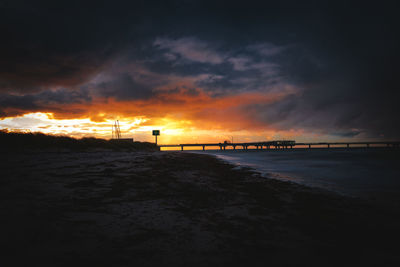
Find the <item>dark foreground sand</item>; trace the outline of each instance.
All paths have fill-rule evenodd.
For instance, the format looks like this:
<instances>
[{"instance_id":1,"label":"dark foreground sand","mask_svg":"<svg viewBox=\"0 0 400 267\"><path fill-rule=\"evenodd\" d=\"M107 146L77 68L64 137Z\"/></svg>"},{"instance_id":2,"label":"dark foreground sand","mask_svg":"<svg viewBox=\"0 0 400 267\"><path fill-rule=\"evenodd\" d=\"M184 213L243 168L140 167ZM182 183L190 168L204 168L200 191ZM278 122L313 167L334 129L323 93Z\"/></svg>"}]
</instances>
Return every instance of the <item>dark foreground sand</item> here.
<instances>
[{"instance_id":1,"label":"dark foreground sand","mask_svg":"<svg viewBox=\"0 0 400 267\"><path fill-rule=\"evenodd\" d=\"M0 266L400 266L399 212L337 195L288 183L263 178L249 170L239 170L210 156L186 153L164 152L104 152L67 152L63 153L41 152L10 153L1 155L0 204Z\"/></svg>"}]
</instances>

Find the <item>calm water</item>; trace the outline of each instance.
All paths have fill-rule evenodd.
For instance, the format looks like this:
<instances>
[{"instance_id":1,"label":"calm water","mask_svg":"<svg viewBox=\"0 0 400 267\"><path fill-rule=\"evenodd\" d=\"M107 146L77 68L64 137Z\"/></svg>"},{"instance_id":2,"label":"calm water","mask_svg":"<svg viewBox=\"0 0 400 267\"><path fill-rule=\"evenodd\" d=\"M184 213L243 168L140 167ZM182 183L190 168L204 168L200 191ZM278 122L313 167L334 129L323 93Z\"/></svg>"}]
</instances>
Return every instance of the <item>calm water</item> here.
<instances>
[{"instance_id":1,"label":"calm water","mask_svg":"<svg viewBox=\"0 0 400 267\"><path fill-rule=\"evenodd\" d=\"M205 153L215 155L219 158L239 166L246 167L250 167L268 177L282 180L291 181L309 186L326 189L347 195L358 196L395 195L400 196L400 150L388 150L382 149L328 149L272 151L217 151L195 152L198 153Z\"/></svg>"}]
</instances>

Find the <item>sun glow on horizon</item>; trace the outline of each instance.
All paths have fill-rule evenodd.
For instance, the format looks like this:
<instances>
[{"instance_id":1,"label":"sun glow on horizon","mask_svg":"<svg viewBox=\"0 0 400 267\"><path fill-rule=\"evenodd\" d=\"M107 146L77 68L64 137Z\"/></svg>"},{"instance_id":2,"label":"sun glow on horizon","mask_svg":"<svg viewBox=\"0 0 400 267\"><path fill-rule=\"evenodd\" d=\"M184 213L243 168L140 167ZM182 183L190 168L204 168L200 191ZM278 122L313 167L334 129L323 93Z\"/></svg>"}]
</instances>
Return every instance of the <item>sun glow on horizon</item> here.
<instances>
[{"instance_id":1,"label":"sun glow on horizon","mask_svg":"<svg viewBox=\"0 0 400 267\"><path fill-rule=\"evenodd\" d=\"M124 117L115 117L119 120L122 136L126 138L133 138L138 141L151 141L155 140L151 134L151 130L158 129L162 132L159 138L160 143L169 144L183 143L188 142L192 143L209 142L220 142L224 140L230 140L234 134L236 141L249 141L255 138L262 140L266 138L265 134L261 135L252 133L253 137L248 137L252 134L245 130L241 130L233 132L215 129L197 129L190 120L175 120L171 118L150 119L142 116L128 118ZM35 112L37 113L29 113L22 116L14 117L8 117L0 120L0 129L13 131L36 132L41 132L46 134L63 135L80 138L85 137L111 138L111 127L115 120L106 118L101 121L94 121L89 118L65 119L56 119L53 113ZM105 114L97 114L101 117Z\"/></svg>"},{"instance_id":2,"label":"sun glow on horizon","mask_svg":"<svg viewBox=\"0 0 400 267\"><path fill-rule=\"evenodd\" d=\"M281 139L302 141L303 140L316 140L322 138L326 141L330 139L328 135L311 135L306 133L302 130L292 130L282 131L270 129L225 129L219 125L215 125L204 123L194 123L193 121L185 119L175 119L170 117L156 118L148 118L144 116L128 117L119 117L111 118L102 113L97 114L96 119L86 118L64 119L57 119L53 113L36 112L24 114L23 116L0 118L0 130L18 131L25 132L39 132L47 134L60 135L64 135L77 138L88 137L94 137L108 139L112 138L112 126L115 120L119 120L121 133L123 138L134 138L135 141L140 141L155 142L151 132L156 129L160 130L161 134L158 139L159 144L203 143L218 143L227 140L237 142L249 142Z\"/></svg>"},{"instance_id":3,"label":"sun glow on horizon","mask_svg":"<svg viewBox=\"0 0 400 267\"><path fill-rule=\"evenodd\" d=\"M111 138L111 126L114 120L106 119L102 121L94 121L89 118L65 119L56 119L53 113L47 113L38 112L34 113L29 113L22 116L14 117L8 117L0 120L0 129L5 129L13 131L18 131L41 132L46 134L65 135L73 137L87 137L91 136L105 138ZM127 134L139 125L147 121L147 119L140 117L135 117L133 118L118 118L121 122L121 131Z\"/></svg>"},{"instance_id":4,"label":"sun glow on horizon","mask_svg":"<svg viewBox=\"0 0 400 267\"><path fill-rule=\"evenodd\" d=\"M85 137L111 138L111 127L115 120L109 119L103 119L103 121L94 121L89 118L69 119L56 119L52 113L35 112L37 113L29 113L22 116L14 117L7 117L0 120L0 129L4 130L28 132L39 132L47 134L61 135L65 135L78 138ZM152 124L148 124L149 118L139 117L116 117L120 123L120 127L123 137L130 138L140 141L152 141L151 131L155 129L161 130L164 138L164 142L168 143L180 140L179 136L184 135L187 130L181 127L191 125L191 121L179 120L174 120L167 118L156 120ZM99 116L104 116L104 114L99 114Z\"/></svg>"}]
</instances>

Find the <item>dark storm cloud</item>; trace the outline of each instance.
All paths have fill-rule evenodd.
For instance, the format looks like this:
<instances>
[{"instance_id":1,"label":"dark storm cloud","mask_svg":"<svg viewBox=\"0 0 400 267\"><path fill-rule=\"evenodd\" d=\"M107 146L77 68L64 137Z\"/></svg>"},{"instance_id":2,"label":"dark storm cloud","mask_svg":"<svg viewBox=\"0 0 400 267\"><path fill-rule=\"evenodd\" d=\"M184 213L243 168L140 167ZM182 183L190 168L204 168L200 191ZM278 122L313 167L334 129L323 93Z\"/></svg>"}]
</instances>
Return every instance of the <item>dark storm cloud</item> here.
<instances>
[{"instance_id":1,"label":"dark storm cloud","mask_svg":"<svg viewBox=\"0 0 400 267\"><path fill-rule=\"evenodd\" d=\"M251 92L270 92L285 91L289 95L274 103L249 106L242 111L263 124L272 124L283 129L308 129L315 132L326 132L347 137L359 132L367 135L393 138L400 136L398 71L399 55L398 19L395 6L385 1L372 5L351 1L330 3L317 1L226 1L177 1L114 1L110 2L92 1L2 1L0 19L0 89L2 93L0 113L7 108L40 110L53 101L67 102L80 101L79 97L55 96L56 92L67 92L73 95L86 88L88 97L113 97L118 100L127 99L147 99L157 96L158 87L170 85L169 92L180 91L179 86L198 87L214 96ZM176 83L179 79L191 82L183 85ZM69 88L58 91L57 88Z\"/></svg>"},{"instance_id":2,"label":"dark storm cloud","mask_svg":"<svg viewBox=\"0 0 400 267\"><path fill-rule=\"evenodd\" d=\"M124 73L119 75L115 77L111 81L103 82L95 86L95 91L98 96L109 98L109 97L113 97L118 100L146 99L150 98L152 95L152 87L148 84L139 82L134 80L128 73Z\"/></svg>"},{"instance_id":3,"label":"dark storm cloud","mask_svg":"<svg viewBox=\"0 0 400 267\"><path fill-rule=\"evenodd\" d=\"M60 111L63 109L59 105L75 104L80 103L88 103L92 100L88 93L87 89L83 88L78 91L76 90L60 89L53 91L45 91L38 93L28 94L24 95L20 95L0 94L0 113L5 114L2 116L12 116L24 114L27 111L43 111L43 109L50 109L46 111Z\"/></svg>"},{"instance_id":4,"label":"dark storm cloud","mask_svg":"<svg viewBox=\"0 0 400 267\"><path fill-rule=\"evenodd\" d=\"M256 91L269 92L275 89L275 85L280 82L279 59L279 55L288 48L268 43L261 43L248 45L244 42L240 44L243 46L239 49L234 46L222 46L220 42L200 40L194 37L173 38L157 38L153 44L155 51L162 51L160 60L148 65L149 69L160 72L160 65L168 66L168 73L182 76L191 77L195 80L194 84L214 96L231 95L236 93Z\"/></svg>"},{"instance_id":5,"label":"dark storm cloud","mask_svg":"<svg viewBox=\"0 0 400 267\"><path fill-rule=\"evenodd\" d=\"M122 3L108 4L98 1L1 1L0 28L2 42L0 42L0 91L13 91L28 92L34 90L45 89L56 86L75 86L83 83L102 68L109 60L113 58L116 52L124 46L131 36L129 33L140 20L140 10L143 6L138 0L133 4Z\"/></svg>"}]
</instances>

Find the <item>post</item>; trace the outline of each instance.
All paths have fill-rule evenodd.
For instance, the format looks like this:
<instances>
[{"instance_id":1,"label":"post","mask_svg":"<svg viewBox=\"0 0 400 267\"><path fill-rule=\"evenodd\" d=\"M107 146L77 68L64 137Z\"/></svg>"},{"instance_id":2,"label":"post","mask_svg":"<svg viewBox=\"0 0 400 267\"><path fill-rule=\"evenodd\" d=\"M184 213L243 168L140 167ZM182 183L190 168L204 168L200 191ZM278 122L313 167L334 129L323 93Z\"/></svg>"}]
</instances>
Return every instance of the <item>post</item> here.
<instances>
[{"instance_id":1,"label":"post","mask_svg":"<svg viewBox=\"0 0 400 267\"><path fill-rule=\"evenodd\" d=\"M309 149L311 149L311 144L307 145L309 146Z\"/></svg>"},{"instance_id":2,"label":"post","mask_svg":"<svg viewBox=\"0 0 400 267\"><path fill-rule=\"evenodd\" d=\"M183 151L183 145L181 145L181 151Z\"/></svg>"},{"instance_id":3,"label":"post","mask_svg":"<svg viewBox=\"0 0 400 267\"><path fill-rule=\"evenodd\" d=\"M155 143L157 146L157 136L160 135L160 130L153 130L152 133L153 136L155 136Z\"/></svg>"},{"instance_id":4,"label":"post","mask_svg":"<svg viewBox=\"0 0 400 267\"><path fill-rule=\"evenodd\" d=\"M330 148L330 144L327 144L327 147Z\"/></svg>"},{"instance_id":5,"label":"post","mask_svg":"<svg viewBox=\"0 0 400 267\"><path fill-rule=\"evenodd\" d=\"M205 151L205 145L201 146L203 147L203 151Z\"/></svg>"},{"instance_id":6,"label":"post","mask_svg":"<svg viewBox=\"0 0 400 267\"><path fill-rule=\"evenodd\" d=\"M347 145L347 148L351 147L350 146L349 142Z\"/></svg>"}]
</instances>

